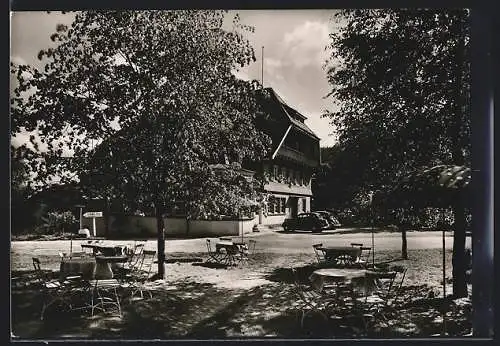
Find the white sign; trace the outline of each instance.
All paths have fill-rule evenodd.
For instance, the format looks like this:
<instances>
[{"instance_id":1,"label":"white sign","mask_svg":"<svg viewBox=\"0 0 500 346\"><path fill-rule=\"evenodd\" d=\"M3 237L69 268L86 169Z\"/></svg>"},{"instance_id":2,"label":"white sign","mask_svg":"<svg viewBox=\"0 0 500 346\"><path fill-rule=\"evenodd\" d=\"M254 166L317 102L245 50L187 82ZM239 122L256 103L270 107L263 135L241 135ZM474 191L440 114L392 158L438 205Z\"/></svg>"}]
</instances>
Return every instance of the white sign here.
<instances>
[{"instance_id":1,"label":"white sign","mask_svg":"<svg viewBox=\"0 0 500 346\"><path fill-rule=\"evenodd\" d=\"M87 212L83 214L84 217L91 218L102 217L103 215L103 213L101 212Z\"/></svg>"}]
</instances>

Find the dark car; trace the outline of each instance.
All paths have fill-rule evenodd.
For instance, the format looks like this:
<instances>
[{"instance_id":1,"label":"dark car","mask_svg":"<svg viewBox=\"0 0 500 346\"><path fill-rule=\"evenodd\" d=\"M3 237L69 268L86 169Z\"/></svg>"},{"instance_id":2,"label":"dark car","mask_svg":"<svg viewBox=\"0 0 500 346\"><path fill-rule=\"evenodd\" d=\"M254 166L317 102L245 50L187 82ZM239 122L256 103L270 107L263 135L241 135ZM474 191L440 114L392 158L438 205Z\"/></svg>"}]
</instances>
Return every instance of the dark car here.
<instances>
[{"instance_id":1,"label":"dark car","mask_svg":"<svg viewBox=\"0 0 500 346\"><path fill-rule=\"evenodd\" d=\"M329 229L329 225L328 221L323 218L319 215L315 213L300 213L294 218L285 219L282 225L285 231L294 230L306 230L314 232L320 232L325 229Z\"/></svg>"},{"instance_id":2,"label":"dark car","mask_svg":"<svg viewBox=\"0 0 500 346\"><path fill-rule=\"evenodd\" d=\"M328 228L333 229L341 227L341 224L332 212L324 210L320 211L314 211L313 213L319 214L319 215L329 223L330 227Z\"/></svg>"}]
</instances>

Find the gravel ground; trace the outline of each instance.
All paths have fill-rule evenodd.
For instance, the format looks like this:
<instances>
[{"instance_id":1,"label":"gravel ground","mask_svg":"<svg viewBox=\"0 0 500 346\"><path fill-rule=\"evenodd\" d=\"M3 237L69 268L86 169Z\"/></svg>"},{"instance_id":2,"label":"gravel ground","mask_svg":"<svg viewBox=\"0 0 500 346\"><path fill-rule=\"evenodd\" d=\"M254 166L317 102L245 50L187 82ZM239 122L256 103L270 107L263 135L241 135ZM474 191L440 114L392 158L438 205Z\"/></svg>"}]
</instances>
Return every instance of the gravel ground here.
<instances>
[{"instance_id":1,"label":"gravel ground","mask_svg":"<svg viewBox=\"0 0 500 346\"><path fill-rule=\"evenodd\" d=\"M230 269L209 267L200 262L186 262L187 259L203 261L207 258L205 239L167 240L166 251L168 262L165 266L166 279L155 282L157 292L153 300L124 305L124 315L122 319L100 317L96 319L81 314L72 319L53 319L43 323L37 320L38 313L36 292L16 285L25 274L32 270L31 257L36 256L40 258L44 269L59 270L59 252L69 252L70 242L66 240L48 241L17 241L11 243L11 256L13 307L13 328L18 336L32 338L59 338L64 337L90 339L99 338L110 339L192 338L196 339L262 337L302 338L319 337L365 337L349 326L347 330L321 327L321 322L311 318L308 322L315 331L297 328L295 313L296 305L289 276L289 268L296 267L313 270L316 260L310 244L320 241L332 245L346 245L352 242L370 243L370 234L338 234L332 233L320 235L269 232L250 235L257 240L257 248L247 264ZM392 265L404 264L408 269L405 285L404 299L408 300L420 296L442 296L442 268L441 233L409 234L409 260L400 261L400 249L394 246L401 238L396 234L376 234L376 262L388 262ZM441 326L439 314L436 309L425 309L421 311L405 312L405 318L411 320L409 324L396 317L390 320L392 327L380 326L369 332L381 337L415 336L422 337L439 333ZM465 335L470 329L470 301L466 300L450 310L450 329L454 335ZM447 282L451 277L451 238L447 238L446 256ZM146 244L146 249L156 249L156 241L150 239ZM105 241L109 244L133 244L126 241ZM87 241L73 241L73 249L80 249L80 244ZM446 290L451 293L451 283L448 282Z\"/></svg>"}]
</instances>

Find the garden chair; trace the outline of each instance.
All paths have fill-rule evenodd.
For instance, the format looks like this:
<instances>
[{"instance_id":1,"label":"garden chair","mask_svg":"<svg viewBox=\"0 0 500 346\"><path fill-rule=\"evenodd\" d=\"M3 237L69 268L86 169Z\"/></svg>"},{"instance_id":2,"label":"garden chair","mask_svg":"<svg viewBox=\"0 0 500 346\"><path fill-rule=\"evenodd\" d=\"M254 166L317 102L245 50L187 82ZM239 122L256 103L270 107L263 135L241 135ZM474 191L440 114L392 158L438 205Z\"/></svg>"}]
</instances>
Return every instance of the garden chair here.
<instances>
[{"instance_id":1,"label":"garden chair","mask_svg":"<svg viewBox=\"0 0 500 346\"><path fill-rule=\"evenodd\" d=\"M143 242L138 244L134 244L129 253L128 252L128 257L129 259L126 265L128 268L132 268L138 265L138 262L141 260L142 256L141 256L144 250L144 246Z\"/></svg>"},{"instance_id":2,"label":"garden chair","mask_svg":"<svg viewBox=\"0 0 500 346\"><path fill-rule=\"evenodd\" d=\"M68 280L62 281L55 279L51 279L46 271L42 270L39 258L33 256L32 260L38 285L40 287L43 298L43 303L40 320L43 320L47 308L56 304L63 305L70 310L72 309L71 294L71 282Z\"/></svg>"},{"instance_id":3,"label":"garden chair","mask_svg":"<svg viewBox=\"0 0 500 346\"><path fill-rule=\"evenodd\" d=\"M328 320L327 311L328 307L334 304L336 299L316 291L310 286L306 286L300 283L300 280L296 268L291 268L293 276L294 291L297 299L296 304L298 311L296 311L301 313L300 324L303 329L304 325L304 320L307 315L314 313L321 315L326 320Z\"/></svg>"},{"instance_id":4,"label":"garden chair","mask_svg":"<svg viewBox=\"0 0 500 346\"><path fill-rule=\"evenodd\" d=\"M144 250L140 256L137 264L124 276L118 278L121 283L121 287L126 288L131 290L130 294L130 298L134 298L137 293L139 293L142 300L144 297L144 292L148 292L150 299L153 296L151 288L147 286L146 282L150 279L153 266L154 263L157 263L156 259L157 252L153 250Z\"/></svg>"},{"instance_id":5,"label":"garden chair","mask_svg":"<svg viewBox=\"0 0 500 346\"><path fill-rule=\"evenodd\" d=\"M255 250L257 241L253 239L249 239L248 242L248 254L251 255L255 253Z\"/></svg>"},{"instance_id":6,"label":"garden chair","mask_svg":"<svg viewBox=\"0 0 500 346\"><path fill-rule=\"evenodd\" d=\"M206 244L207 248L208 256L207 262L210 262L219 264L226 260L227 255L225 254L218 253L212 249L211 242L211 240L210 239L206 239Z\"/></svg>"},{"instance_id":7,"label":"garden chair","mask_svg":"<svg viewBox=\"0 0 500 346\"><path fill-rule=\"evenodd\" d=\"M240 247L235 245L235 246L226 247L221 249L221 250L225 250L225 255L223 259L223 263L228 266L234 266L239 264L243 261L245 260L243 252Z\"/></svg>"},{"instance_id":8,"label":"garden chair","mask_svg":"<svg viewBox=\"0 0 500 346\"><path fill-rule=\"evenodd\" d=\"M388 320L387 315L390 313L397 315L396 303L407 272L407 268L399 266L393 268L393 271L385 272L378 272L374 274L379 283L377 290L371 295L367 296L363 299L358 299L365 307L368 312L364 314L365 322L365 328L367 328L374 323L381 320L386 321Z\"/></svg>"},{"instance_id":9,"label":"garden chair","mask_svg":"<svg viewBox=\"0 0 500 346\"><path fill-rule=\"evenodd\" d=\"M320 243L318 244L313 244L312 246L317 260L319 264L323 264L327 263L324 252L320 249L323 245L324 244Z\"/></svg>"},{"instance_id":10,"label":"garden chair","mask_svg":"<svg viewBox=\"0 0 500 346\"><path fill-rule=\"evenodd\" d=\"M140 245L145 246L145 244L146 244L148 240L146 239L135 239L134 242L134 248L136 245Z\"/></svg>"},{"instance_id":11,"label":"garden chair","mask_svg":"<svg viewBox=\"0 0 500 346\"><path fill-rule=\"evenodd\" d=\"M366 268L368 267L371 251L371 247L366 247L362 246L360 247L361 253L359 257L356 261L356 264L360 265L361 267Z\"/></svg>"},{"instance_id":12,"label":"garden chair","mask_svg":"<svg viewBox=\"0 0 500 346\"><path fill-rule=\"evenodd\" d=\"M120 317L122 316L121 309L120 300L118 294L118 290L121 286L120 282L116 279L96 279L89 282L91 287L90 300L91 316L94 316L94 312L97 308L105 312L110 308L118 313Z\"/></svg>"},{"instance_id":13,"label":"garden chair","mask_svg":"<svg viewBox=\"0 0 500 346\"><path fill-rule=\"evenodd\" d=\"M249 257L250 256L255 252L256 240L251 239L247 241L249 242L248 243L242 244L239 248L239 253L236 257L236 261L237 259L241 264L243 262L248 263ZM227 254L230 255L232 254Z\"/></svg>"}]
</instances>

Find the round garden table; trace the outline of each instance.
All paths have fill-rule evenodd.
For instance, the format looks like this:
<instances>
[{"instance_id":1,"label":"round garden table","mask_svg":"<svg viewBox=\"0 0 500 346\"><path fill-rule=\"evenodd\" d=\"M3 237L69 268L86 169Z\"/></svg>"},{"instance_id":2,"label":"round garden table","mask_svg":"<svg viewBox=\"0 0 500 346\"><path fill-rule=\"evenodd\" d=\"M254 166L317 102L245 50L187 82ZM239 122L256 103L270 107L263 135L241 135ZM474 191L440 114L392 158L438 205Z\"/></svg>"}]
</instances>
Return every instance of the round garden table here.
<instances>
[{"instance_id":1,"label":"round garden table","mask_svg":"<svg viewBox=\"0 0 500 346\"><path fill-rule=\"evenodd\" d=\"M321 291L323 290L325 285L329 283L340 284L348 284L361 285L367 290L376 287L374 276L368 274L375 274L374 272L364 269L338 268L322 268L314 271L309 277L312 285L316 290Z\"/></svg>"},{"instance_id":2,"label":"round garden table","mask_svg":"<svg viewBox=\"0 0 500 346\"><path fill-rule=\"evenodd\" d=\"M325 261L332 263L349 265L350 264L356 263L356 262L361 254L361 248L357 247L335 246L322 246L317 248L325 253Z\"/></svg>"},{"instance_id":3,"label":"round garden table","mask_svg":"<svg viewBox=\"0 0 500 346\"><path fill-rule=\"evenodd\" d=\"M96 279L112 279L114 275L111 266L112 263L124 263L128 261L128 256L96 256L95 259L96 266L95 264L94 277Z\"/></svg>"},{"instance_id":4,"label":"round garden table","mask_svg":"<svg viewBox=\"0 0 500 346\"><path fill-rule=\"evenodd\" d=\"M92 257L76 257L72 258L63 258L60 264L60 273L61 279L65 278L72 275L81 275L85 279L92 279L93 275L96 265L96 260Z\"/></svg>"}]
</instances>

